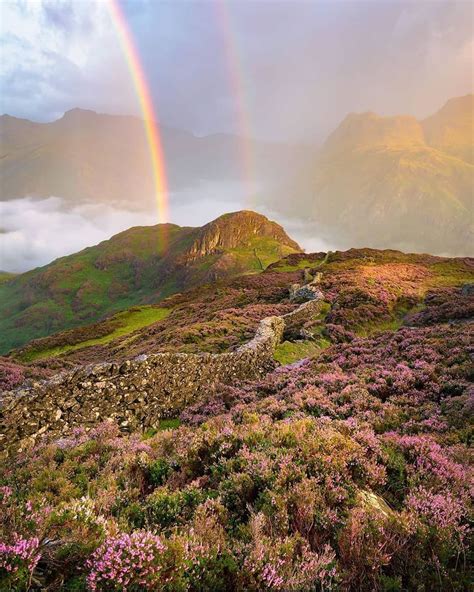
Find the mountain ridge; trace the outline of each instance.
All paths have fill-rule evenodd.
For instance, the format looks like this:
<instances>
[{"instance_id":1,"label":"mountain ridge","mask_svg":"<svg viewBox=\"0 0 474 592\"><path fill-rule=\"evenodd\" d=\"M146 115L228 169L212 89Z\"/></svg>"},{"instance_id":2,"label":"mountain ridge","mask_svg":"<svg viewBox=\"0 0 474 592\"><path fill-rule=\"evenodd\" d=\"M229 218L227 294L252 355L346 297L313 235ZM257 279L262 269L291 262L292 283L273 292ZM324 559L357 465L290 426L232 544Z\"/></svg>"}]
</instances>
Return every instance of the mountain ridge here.
<instances>
[{"instance_id":1,"label":"mountain ridge","mask_svg":"<svg viewBox=\"0 0 474 592\"><path fill-rule=\"evenodd\" d=\"M268 196L268 202L289 215L310 219L319 233L329 241L337 235L340 248L358 247L393 248L408 251L419 251L442 255L460 256L469 255L474 251L473 201L474 171L471 156L474 140L472 121L474 106L474 95L467 95L449 102L430 118L420 121L411 116L382 117L370 112L359 114L349 114L333 132L310 164L300 169L277 196Z\"/></svg>"},{"instance_id":2,"label":"mountain ridge","mask_svg":"<svg viewBox=\"0 0 474 592\"><path fill-rule=\"evenodd\" d=\"M136 116L103 114L75 107L53 122L35 122L5 114L0 117L0 201L28 197L43 197L58 196L73 204L89 202L128 205L132 202L144 208L155 204L155 195L149 150L143 120ZM269 183L282 176L285 163L296 163L302 159L303 148L294 145L243 138L234 134L214 134L199 136L187 131L157 122L155 127L161 141L166 167L166 174L170 193L197 188L206 183L234 183L240 181L242 174L241 144L245 143L253 155L253 165L249 180L254 187Z\"/></svg>"}]
</instances>

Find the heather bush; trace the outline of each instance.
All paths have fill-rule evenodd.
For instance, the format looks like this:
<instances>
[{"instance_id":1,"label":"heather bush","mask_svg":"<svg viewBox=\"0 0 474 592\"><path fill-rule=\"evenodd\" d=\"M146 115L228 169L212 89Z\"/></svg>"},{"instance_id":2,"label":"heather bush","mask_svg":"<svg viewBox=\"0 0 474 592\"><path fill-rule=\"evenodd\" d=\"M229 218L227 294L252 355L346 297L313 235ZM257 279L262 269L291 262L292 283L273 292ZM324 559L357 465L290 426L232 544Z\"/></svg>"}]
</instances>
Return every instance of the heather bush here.
<instances>
[{"instance_id":1,"label":"heather bush","mask_svg":"<svg viewBox=\"0 0 474 592\"><path fill-rule=\"evenodd\" d=\"M38 549L39 541L37 537L26 539L15 536L11 545L0 541L0 580L3 590L28 590L31 585L33 573L37 565L41 555Z\"/></svg>"},{"instance_id":2,"label":"heather bush","mask_svg":"<svg viewBox=\"0 0 474 592\"><path fill-rule=\"evenodd\" d=\"M153 591L160 590L177 592L186 589L184 581L184 550L172 542L163 542L161 538L149 532L143 531L136 531L131 534L125 533L107 538L102 545L97 548L88 562L89 574L87 578L88 587L92 592L101 591L121 591L126 592Z\"/></svg>"},{"instance_id":3,"label":"heather bush","mask_svg":"<svg viewBox=\"0 0 474 592\"><path fill-rule=\"evenodd\" d=\"M4 357L0 357L0 391L13 389L22 383L25 378L25 368L22 366Z\"/></svg>"},{"instance_id":4,"label":"heather bush","mask_svg":"<svg viewBox=\"0 0 474 592\"><path fill-rule=\"evenodd\" d=\"M28 448L2 464L0 472L0 590L133 591L153 590L202 592L267 590L292 591L468 591L469 583L470 519L472 515L472 436L474 400L472 361L473 326L466 316L470 305L459 290L449 311L452 288L435 288L422 308L409 315L410 324L395 331L372 333L365 329L393 321L401 306L408 310L421 300L423 286L437 277L423 265L438 261L425 256L401 256L395 265L388 255L360 249L358 266L342 253L330 256L322 286L332 306L325 329L333 343L316 357L278 368L261 380L219 387L216 394L187 408L171 429L127 435L108 422L91 430L79 429L60 439ZM217 288L222 292L194 304L195 325L189 331L210 345L213 322L222 324L220 337L232 348L263 314L291 309L285 298L288 280L275 272L243 278ZM172 301L183 309L177 318L182 327L191 316L189 298L177 294ZM151 330L150 341L162 339ZM219 310L219 297L227 304Z\"/></svg>"}]
</instances>

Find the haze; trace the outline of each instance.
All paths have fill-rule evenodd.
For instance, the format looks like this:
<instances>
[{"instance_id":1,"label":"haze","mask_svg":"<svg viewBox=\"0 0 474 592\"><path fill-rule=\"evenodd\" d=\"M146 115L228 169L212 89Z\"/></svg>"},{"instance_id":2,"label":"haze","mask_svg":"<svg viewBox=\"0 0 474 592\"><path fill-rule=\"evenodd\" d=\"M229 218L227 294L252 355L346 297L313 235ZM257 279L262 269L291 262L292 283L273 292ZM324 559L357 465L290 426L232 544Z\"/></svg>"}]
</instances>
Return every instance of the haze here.
<instances>
[{"instance_id":1,"label":"haze","mask_svg":"<svg viewBox=\"0 0 474 592\"><path fill-rule=\"evenodd\" d=\"M243 144L251 138L316 148L349 112L374 111L381 115L409 114L422 119L435 112L450 98L473 92L473 6L471 2L438 1L430 2L295 1L223 2L146 2L120 2L138 48L160 124L202 136L222 132L240 135ZM131 79L106 3L49 1L13 2L6 0L0 4L2 69L0 75L0 110L13 116L47 123L61 117L65 111L77 107L113 114L142 115ZM2 191L0 248L3 254L0 269L20 272L94 243L135 224L156 224L157 214L137 191L130 204L70 203L62 195L47 194L33 200L29 194L19 199ZM245 181L218 184L208 178L194 188L170 188L171 220L179 224L201 224L226 211L251 207L278 220L306 249L339 247L344 243L337 235L323 241L307 226L273 210L271 202L254 196L250 202ZM288 176L295 172L289 165Z\"/></svg>"},{"instance_id":2,"label":"haze","mask_svg":"<svg viewBox=\"0 0 474 592\"><path fill-rule=\"evenodd\" d=\"M137 43L160 121L199 134L228 131L250 133L257 137L313 141L328 134L349 111L373 111L383 115L407 113L424 118L450 98L472 92L472 58L473 52L472 3L468 1L379 2L369 1L205 2L153 2L137 1L121 3ZM140 113L130 78L105 2L59 2L46 0L35 2L9 2L1 2L2 38L1 111L13 115L39 121L51 121L75 106L110 113ZM248 123L242 131L242 119Z\"/></svg>"}]
</instances>

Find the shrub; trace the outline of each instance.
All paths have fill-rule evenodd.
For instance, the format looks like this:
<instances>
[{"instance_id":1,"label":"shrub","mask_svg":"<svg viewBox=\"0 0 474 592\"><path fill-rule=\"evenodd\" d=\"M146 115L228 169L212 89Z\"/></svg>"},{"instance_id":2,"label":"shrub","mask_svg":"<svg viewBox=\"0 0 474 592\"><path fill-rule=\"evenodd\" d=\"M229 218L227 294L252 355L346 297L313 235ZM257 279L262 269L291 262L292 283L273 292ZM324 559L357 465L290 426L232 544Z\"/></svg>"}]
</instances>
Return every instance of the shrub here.
<instances>
[{"instance_id":1,"label":"shrub","mask_svg":"<svg viewBox=\"0 0 474 592\"><path fill-rule=\"evenodd\" d=\"M20 591L29 589L34 571L41 556L39 549L39 541L37 537L28 538L28 539L16 535L12 544L7 544L0 541L0 584L2 590L15 590Z\"/></svg>"},{"instance_id":2,"label":"shrub","mask_svg":"<svg viewBox=\"0 0 474 592\"><path fill-rule=\"evenodd\" d=\"M94 553L88 563L89 573L87 580L89 588L92 592L99 591L135 592L142 591L154 591L158 590L171 591L185 590L183 576L183 550L178 547L165 542L159 537L149 532L143 531L136 531L131 534L123 533L117 536L107 538L104 542Z\"/></svg>"}]
</instances>

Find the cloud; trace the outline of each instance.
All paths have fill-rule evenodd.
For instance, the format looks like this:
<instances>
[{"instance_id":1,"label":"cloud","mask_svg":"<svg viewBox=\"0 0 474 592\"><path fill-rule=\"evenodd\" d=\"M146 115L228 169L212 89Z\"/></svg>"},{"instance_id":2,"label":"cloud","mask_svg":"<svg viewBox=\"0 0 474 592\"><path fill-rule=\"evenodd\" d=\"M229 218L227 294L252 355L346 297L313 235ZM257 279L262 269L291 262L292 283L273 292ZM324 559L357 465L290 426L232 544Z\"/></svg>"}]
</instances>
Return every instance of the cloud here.
<instances>
[{"instance_id":1,"label":"cloud","mask_svg":"<svg viewBox=\"0 0 474 592\"><path fill-rule=\"evenodd\" d=\"M1 232L0 237L0 269L5 271L22 272L47 263L56 258L78 251L108 238L112 235L132 226L154 224L157 218L150 212L132 212L108 206L87 204L67 209L63 200L56 196L41 200L36 200L29 198L19 199L0 203Z\"/></svg>"},{"instance_id":2,"label":"cloud","mask_svg":"<svg viewBox=\"0 0 474 592\"><path fill-rule=\"evenodd\" d=\"M448 98L472 91L472 2L428 2L320 1L219 2L202 0L195 2L120 0L134 34L160 119L167 124L201 134L223 131L237 131L267 138L320 140L350 111L376 111L381 114L410 113L423 118L440 107ZM68 109L77 106L112 113L140 113L131 79L105 2L90 0L82 2L58 1L13 2L6 0L0 3L2 67L2 109L10 114L44 121L54 119Z\"/></svg>"},{"instance_id":3,"label":"cloud","mask_svg":"<svg viewBox=\"0 0 474 592\"><path fill-rule=\"evenodd\" d=\"M66 200L59 197L51 197L44 199L26 198L0 202L0 271L22 272L46 264L57 258L70 254L108 239L117 233L136 225L155 225L158 220L157 211L146 209L130 211L119 206L87 203L71 207ZM237 187L224 187L220 184L203 184L200 188L172 194L173 208L173 222L185 226L201 226L219 215L243 207L237 198Z\"/></svg>"},{"instance_id":4,"label":"cloud","mask_svg":"<svg viewBox=\"0 0 474 592\"><path fill-rule=\"evenodd\" d=\"M46 264L59 257L74 253L108 239L115 234L133 226L144 225L153 225L157 223L157 213L149 210L131 211L109 205L87 204L71 207L60 197L50 197L46 199L23 198L0 203L0 271L23 272ZM199 192L183 192L173 195L173 222L183 226L201 226L222 214L242 209L246 206L236 197L236 188L213 185L203 185ZM286 220L263 208L258 208L260 212L281 224L292 238L309 252L332 250L334 246L319 238L310 225L294 220Z\"/></svg>"},{"instance_id":5,"label":"cloud","mask_svg":"<svg viewBox=\"0 0 474 592\"><path fill-rule=\"evenodd\" d=\"M139 113L137 100L106 2L72 2L39 0L34 2L15 2L4 0L0 5L2 69L0 76L0 98L2 112L39 121L51 121L62 115L64 111L77 106L113 113Z\"/></svg>"}]
</instances>

